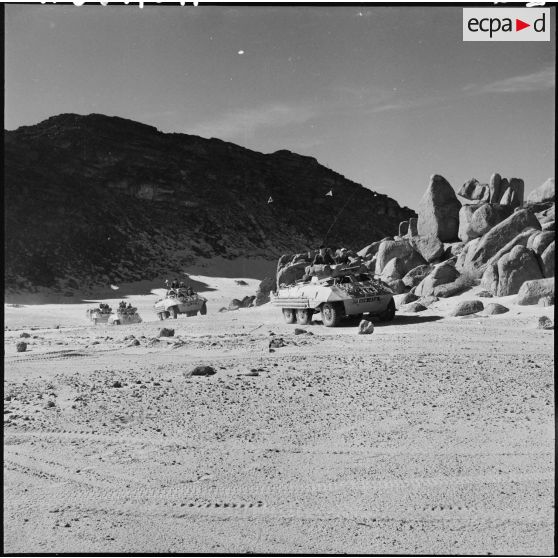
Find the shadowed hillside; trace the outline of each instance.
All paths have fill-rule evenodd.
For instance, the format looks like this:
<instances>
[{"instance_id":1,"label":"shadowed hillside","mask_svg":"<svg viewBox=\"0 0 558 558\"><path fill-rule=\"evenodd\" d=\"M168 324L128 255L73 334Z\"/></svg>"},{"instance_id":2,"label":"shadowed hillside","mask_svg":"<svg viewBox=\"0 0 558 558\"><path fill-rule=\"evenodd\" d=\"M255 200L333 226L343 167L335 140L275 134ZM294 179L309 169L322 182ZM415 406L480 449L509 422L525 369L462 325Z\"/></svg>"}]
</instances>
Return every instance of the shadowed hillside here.
<instances>
[{"instance_id":1,"label":"shadowed hillside","mask_svg":"<svg viewBox=\"0 0 558 558\"><path fill-rule=\"evenodd\" d=\"M63 291L111 283L152 278L163 273L177 271L202 258L221 256L226 258L247 257L275 259L282 254L312 248L324 241L333 246L344 245L355 249L386 236L396 234L399 222L416 215L387 196L375 193L319 164L315 159L286 151L264 154L222 141L181 134L162 133L153 127L116 117L63 114L34 125L5 132L5 212L6 288L10 291L33 290L37 285ZM325 196L332 188L334 196Z\"/></svg>"}]
</instances>

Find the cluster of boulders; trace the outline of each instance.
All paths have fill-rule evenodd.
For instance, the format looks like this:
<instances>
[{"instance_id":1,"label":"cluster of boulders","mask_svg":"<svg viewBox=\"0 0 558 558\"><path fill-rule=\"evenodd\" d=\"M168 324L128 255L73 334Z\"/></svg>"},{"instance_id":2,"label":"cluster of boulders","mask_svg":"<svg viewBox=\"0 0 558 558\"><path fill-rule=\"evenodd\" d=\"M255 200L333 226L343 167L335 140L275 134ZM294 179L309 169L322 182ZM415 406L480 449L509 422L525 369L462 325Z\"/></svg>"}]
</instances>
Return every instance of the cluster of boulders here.
<instances>
[{"instance_id":1,"label":"cluster of boulders","mask_svg":"<svg viewBox=\"0 0 558 558\"><path fill-rule=\"evenodd\" d=\"M524 199L524 180L517 178L505 179L495 172L486 185L475 179L468 180L456 193L446 179L439 175L433 175L419 205L418 217L400 223L398 235L369 244L353 256L353 261L378 276L391 287L395 294L409 293L400 302L413 308L425 308L435 298L454 296L475 285L482 285L486 296L504 296L517 294L517 304L554 304L555 198L555 179L549 179ZM278 263L276 280L277 286L291 284L303 277L314 252L282 256ZM457 196L467 201L462 205Z\"/></svg>"}]
</instances>

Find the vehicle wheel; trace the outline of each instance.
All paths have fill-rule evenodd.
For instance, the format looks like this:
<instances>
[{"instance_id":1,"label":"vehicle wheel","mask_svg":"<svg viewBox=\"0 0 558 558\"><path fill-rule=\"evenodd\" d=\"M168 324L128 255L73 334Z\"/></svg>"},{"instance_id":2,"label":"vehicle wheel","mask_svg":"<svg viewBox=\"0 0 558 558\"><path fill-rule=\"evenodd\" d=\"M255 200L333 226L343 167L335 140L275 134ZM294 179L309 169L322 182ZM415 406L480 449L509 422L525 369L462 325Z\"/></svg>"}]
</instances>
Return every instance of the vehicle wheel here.
<instances>
[{"instance_id":1,"label":"vehicle wheel","mask_svg":"<svg viewBox=\"0 0 558 558\"><path fill-rule=\"evenodd\" d=\"M340 309L335 304L325 303L322 308L322 318L323 324L327 327L334 327L338 325L342 317Z\"/></svg>"},{"instance_id":2,"label":"vehicle wheel","mask_svg":"<svg viewBox=\"0 0 558 558\"><path fill-rule=\"evenodd\" d=\"M161 322L164 318L164 316L162 312L161 312L157 314L159 315L158 316L159 320L161 320Z\"/></svg>"},{"instance_id":3,"label":"vehicle wheel","mask_svg":"<svg viewBox=\"0 0 558 558\"><path fill-rule=\"evenodd\" d=\"M95 326L96 325L98 324L98 320L96 317L93 321Z\"/></svg>"},{"instance_id":4,"label":"vehicle wheel","mask_svg":"<svg viewBox=\"0 0 558 558\"><path fill-rule=\"evenodd\" d=\"M170 313L167 311L166 310L163 314L165 319L171 318L170 317Z\"/></svg>"},{"instance_id":5,"label":"vehicle wheel","mask_svg":"<svg viewBox=\"0 0 558 558\"><path fill-rule=\"evenodd\" d=\"M115 325L119 325L121 324L120 320L116 320L112 323Z\"/></svg>"},{"instance_id":6,"label":"vehicle wheel","mask_svg":"<svg viewBox=\"0 0 558 558\"><path fill-rule=\"evenodd\" d=\"M292 324L296 322L296 315L294 309L285 308L282 310L285 321L288 324Z\"/></svg>"},{"instance_id":7,"label":"vehicle wheel","mask_svg":"<svg viewBox=\"0 0 558 558\"><path fill-rule=\"evenodd\" d=\"M173 319L177 319L178 315L177 308L174 306L170 308L170 315Z\"/></svg>"},{"instance_id":8,"label":"vehicle wheel","mask_svg":"<svg viewBox=\"0 0 558 558\"><path fill-rule=\"evenodd\" d=\"M388 304L388 305L385 311L383 312L378 316L381 321L392 321L394 318L396 309L394 299L393 301L393 297Z\"/></svg>"},{"instance_id":9,"label":"vehicle wheel","mask_svg":"<svg viewBox=\"0 0 558 558\"><path fill-rule=\"evenodd\" d=\"M206 303L203 303L203 304L199 312L202 315L206 315L207 313L207 308Z\"/></svg>"},{"instance_id":10,"label":"vehicle wheel","mask_svg":"<svg viewBox=\"0 0 558 558\"><path fill-rule=\"evenodd\" d=\"M298 324L303 325L307 325L311 323L312 319L312 314L310 310L304 309L298 309L300 310L296 310L296 320Z\"/></svg>"}]
</instances>

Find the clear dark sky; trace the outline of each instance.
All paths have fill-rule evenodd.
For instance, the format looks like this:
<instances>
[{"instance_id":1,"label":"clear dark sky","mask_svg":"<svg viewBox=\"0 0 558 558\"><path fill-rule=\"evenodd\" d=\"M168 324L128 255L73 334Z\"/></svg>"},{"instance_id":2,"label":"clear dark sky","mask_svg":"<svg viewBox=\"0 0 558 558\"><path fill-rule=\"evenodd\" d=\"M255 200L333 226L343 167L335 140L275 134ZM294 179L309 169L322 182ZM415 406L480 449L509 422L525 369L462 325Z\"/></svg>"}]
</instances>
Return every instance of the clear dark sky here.
<instances>
[{"instance_id":1,"label":"clear dark sky","mask_svg":"<svg viewBox=\"0 0 558 558\"><path fill-rule=\"evenodd\" d=\"M101 113L134 119L167 131L222 138L261 152L287 149L316 157L321 163L370 188L394 197L400 204L415 208L433 172L444 175L456 189L469 177L487 181L492 172L525 178L527 193L554 173L555 18L553 12L552 42L462 43L462 8L443 7L322 7L144 6L96 6L31 5L6 6L5 63L5 121L7 130L34 123L60 113Z\"/></svg>"}]
</instances>

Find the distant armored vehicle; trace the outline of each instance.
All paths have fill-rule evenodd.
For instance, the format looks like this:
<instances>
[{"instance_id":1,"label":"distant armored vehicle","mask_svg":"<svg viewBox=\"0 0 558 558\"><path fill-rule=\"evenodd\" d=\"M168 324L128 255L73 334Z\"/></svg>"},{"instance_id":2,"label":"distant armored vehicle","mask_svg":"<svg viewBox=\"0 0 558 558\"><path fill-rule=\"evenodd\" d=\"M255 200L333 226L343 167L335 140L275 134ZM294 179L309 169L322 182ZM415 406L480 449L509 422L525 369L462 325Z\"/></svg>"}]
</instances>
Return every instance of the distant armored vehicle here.
<instances>
[{"instance_id":1,"label":"distant armored vehicle","mask_svg":"<svg viewBox=\"0 0 558 558\"><path fill-rule=\"evenodd\" d=\"M87 308L86 313L87 318L91 320L95 325L99 323L107 323L112 313L112 309L105 304L101 304L98 308Z\"/></svg>"},{"instance_id":2,"label":"distant armored vehicle","mask_svg":"<svg viewBox=\"0 0 558 558\"><path fill-rule=\"evenodd\" d=\"M354 317L361 317L365 314L378 317L381 321L392 321L395 315L395 305L391 289L383 282L366 273L355 272L350 269L335 269L330 276L321 278L313 277L309 281L301 280L290 286L280 286L276 292L271 294L271 303L275 306L282 308L285 321L290 324L296 323L303 325L310 324L314 313L321 313L323 324L328 327L338 326L343 318Z\"/></svg>"},{"instance_id":3,"label":"distant armored vehicle","mask_svg":"<svg viewBox=\"0 0 558 558\"><path fill-rule=\"evenodd\" d=\"M107 304L103 304L96 308L90 308L86 310L86 316L96 325L100 323L104 323L112 325L118 325L136 323L141 323L142 320L138 313L136 308L128 307L124 309L120 307L115 313Z\"/></svg>"},{"instance_id":4,"label":"distant armored vehicle","mask_svg":"<svg viewBox=\"0 0 558 558\"><path fill-rule=\"evenodd\" d=\"M113 325L123 325L137 323L141 323L142 320L138 313L136 308L126 308L117 310L117 312L110 315L107 323Z\"/></svg>"},{"instance_id":5,"label":"distant armored vehicle","mask_svg":"<svg viewBox=\"0 0 558 558\"><path fill-rule=\"evenodd\" d=\"M194 316L199 313L204 316L207 312L207 299L195 293L190 295L183 294L179 291L178 293L171 289L164 298L157 300L154 306L155 311L160 320L171 317L175 319L181 314L186 314L186 316Z\"/></svg>"}]
</instances>

